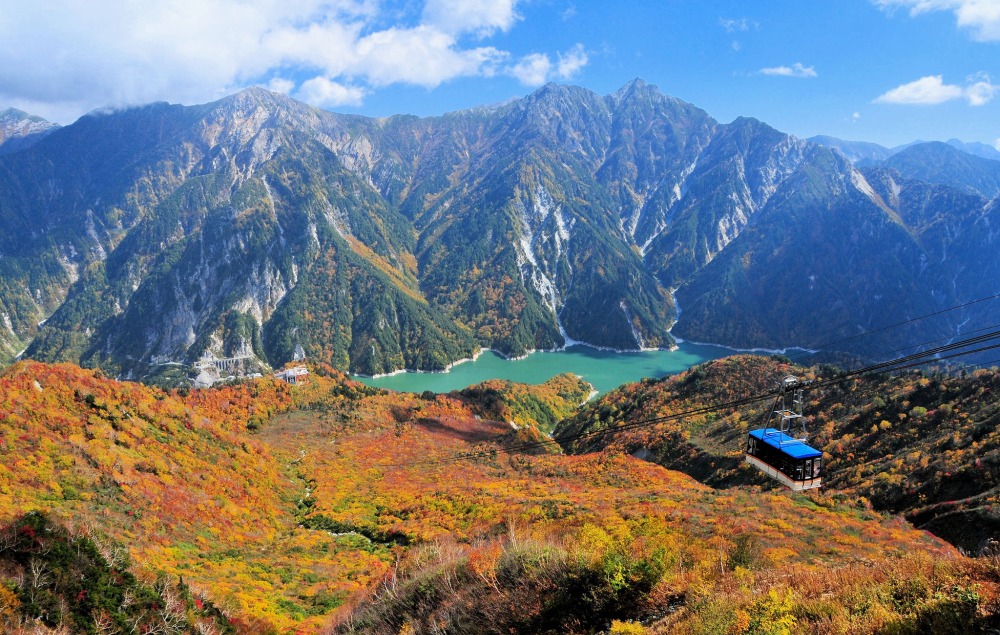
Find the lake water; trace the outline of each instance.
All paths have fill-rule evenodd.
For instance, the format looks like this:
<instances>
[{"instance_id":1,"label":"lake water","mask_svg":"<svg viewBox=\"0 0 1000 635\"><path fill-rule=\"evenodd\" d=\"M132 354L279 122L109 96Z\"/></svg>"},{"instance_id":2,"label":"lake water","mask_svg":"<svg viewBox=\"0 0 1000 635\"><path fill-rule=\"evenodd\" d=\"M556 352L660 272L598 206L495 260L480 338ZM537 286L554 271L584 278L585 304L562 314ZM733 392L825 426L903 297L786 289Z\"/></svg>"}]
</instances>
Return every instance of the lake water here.
<instances>
[{"instance_id":1,"label":"lake water","mask_svg":"<svg viewBox=\"0 0 1000 635\"><path fill-rule=\"evenodd\" d=\"M701 362L734 354L732 350L716 346L683 342L673 351L666 350L631 352L603 351L579 345L560 351L534 353L522 359L508 360L490 351L486 351L475 360L461 363L445 373L403 373L377 378L357 378L370 386L402 391L421 392L428 390L438 393L456 390L491 379L505 379L531 384L541 384L557 374L569 372L581 376L602 394L625 383L632 382L648 377L658 378L678 373Z\"/></svg>"}]
</instances>

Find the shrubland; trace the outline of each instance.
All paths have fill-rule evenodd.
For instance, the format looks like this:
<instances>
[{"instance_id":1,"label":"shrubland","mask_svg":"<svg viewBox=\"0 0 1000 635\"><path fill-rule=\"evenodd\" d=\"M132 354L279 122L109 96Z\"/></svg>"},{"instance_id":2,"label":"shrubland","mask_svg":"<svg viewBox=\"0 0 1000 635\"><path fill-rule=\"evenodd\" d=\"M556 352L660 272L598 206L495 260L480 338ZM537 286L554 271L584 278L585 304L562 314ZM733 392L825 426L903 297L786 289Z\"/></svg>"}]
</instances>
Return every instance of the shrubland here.
<instances>
[{"instance_id":1,"label":"shrubland","mask_svg":"<svg viewBox=\"0 0 1000 635\"><path fill-rule=\"evenodd\" d=\"M396 393L367 387L324 365L313 366L308 384L292 387L266 379L213 389L170 392L104 378L95 371L25 362L0 375L0 522L15 539L0 543L0 616L9 629L43 628L55 632L129 632L128 620L138 620L134 632L301 633L676 632L968 632L993 626L1000 573L992 556L974 559L896 516L880 513L883 503L860 488L802 495L767 488L739 466L727 445L742 434L729 428L745 414L722 413L718 419L607 436L566 456L543 430L577 409L590 388L566 375L534 388L495 381L448 395ZM628 386L584 407L556 430L618 422L741 394L791 369L781 360L735 358L735 368L704 366L676 379ZM640 449L688 468L721 461L705 482L630 455ZM108 579L124 581L138 605L107 589ZM50 549L22 539L20 527L34 526ZM907 414L926 403L914 376ZM830 457L828 482L848 476ZM960 391L951 412L968 412ZM32 583L32 562L45 583ZM877 415L894 414L888 399ZM688 444L680 448L666 449L673 438Z\"/></svg>"},{"instance_id":2,"label":"shrubland","mask_svg":"<svg viewBox=\"0 0 1000 635\"><path fill-rule=\"evenodd\" d=\"M816 389L806 388L804 410L809 443L825 453L824 487L842 500L849 498L885 513L900 514L974 554L990 547L1000 525L997 509L1000 480L1000 433L997 426L1000 409L994 396L1000 393L1000 373L996 368L954 373L922 371L857 376ZM572 453L610 448L627 453L639 453L669 468L682 470L709 484L725 488L754 482L768 488L770 482L742 462L747 431L762 427L773 404L769 399L743 408L731 408L615 431L623 424L672 415L772 391L783 376L794 375L806 381L835 379L841 371L833 366L801 367L781 358L742 355L709 362L674 377L625 385L587 406L561 424L555 433Z\"/></svg>"}]
</instances>

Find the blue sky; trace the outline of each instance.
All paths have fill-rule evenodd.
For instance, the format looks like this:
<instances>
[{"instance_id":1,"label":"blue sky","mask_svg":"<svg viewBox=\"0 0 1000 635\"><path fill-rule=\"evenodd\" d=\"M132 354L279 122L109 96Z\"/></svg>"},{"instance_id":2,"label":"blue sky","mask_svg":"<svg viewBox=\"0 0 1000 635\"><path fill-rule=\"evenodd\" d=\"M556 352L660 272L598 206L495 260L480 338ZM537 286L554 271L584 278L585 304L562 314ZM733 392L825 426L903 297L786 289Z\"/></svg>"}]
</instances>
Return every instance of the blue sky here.
<instances>
[{"instance_id":1,"label":"blue sky","mask_svg":"<svg viewBox=\"0 0 1000 635\"><path fill-rule=\"evenodd\" d=\"M331 110L381 116L399 113L431 115L525 95L546 81L577 84L606 95L637 76L727 122L740 115L756 117L781 130L804 137L822 134L892 146L918 139L959 139L1000 145L1000 0L849 0L825 1L583 0L162 0L151 2L49 0L8 5L0 15L0 105L14 106L64 124L93 109L157 101L192 104L213 100L257 83Z\"/></svg>"}]
</instances>

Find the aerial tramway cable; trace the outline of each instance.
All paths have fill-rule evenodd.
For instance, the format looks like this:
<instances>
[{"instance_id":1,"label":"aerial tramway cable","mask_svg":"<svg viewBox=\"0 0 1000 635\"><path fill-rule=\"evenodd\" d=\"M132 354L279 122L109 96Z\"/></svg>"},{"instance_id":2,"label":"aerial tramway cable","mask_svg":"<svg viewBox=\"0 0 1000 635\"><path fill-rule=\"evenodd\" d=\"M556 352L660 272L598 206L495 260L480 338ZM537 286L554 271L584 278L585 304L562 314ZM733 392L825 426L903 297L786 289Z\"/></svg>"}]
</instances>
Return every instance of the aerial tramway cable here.
<instances>
[{"instance_id":1,"label":"aerial tramway cable","mask_svg":"<svg viewBox=\"0 0 1000 635\"><path fill-rule=\"evenodd\" d=\"M871 330L866 330L854 335L813 346L806 350L800 350L787 355L791 360L831 346L871 335L919 321L925 319L984 302L1000 298L1000 292L992 295L980 298L905 320Z\"/></svg>"}]
</instances>

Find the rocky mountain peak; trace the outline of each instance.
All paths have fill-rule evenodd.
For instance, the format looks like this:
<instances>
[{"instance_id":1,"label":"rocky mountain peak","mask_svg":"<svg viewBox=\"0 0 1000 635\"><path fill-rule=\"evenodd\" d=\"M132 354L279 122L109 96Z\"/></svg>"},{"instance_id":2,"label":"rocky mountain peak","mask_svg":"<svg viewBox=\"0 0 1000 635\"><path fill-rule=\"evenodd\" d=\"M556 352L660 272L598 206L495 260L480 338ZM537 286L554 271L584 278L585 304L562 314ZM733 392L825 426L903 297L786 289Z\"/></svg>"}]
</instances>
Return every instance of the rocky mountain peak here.
<instances>
[{"instance_id":1,"label":"rocky mountain peak","mask_svg":"<svg viewBox=\"0 0 1000 635\"><path fill-rule=\"evenodd\" d=\"M631 101L644 101L648 102L657 99L665 99L667 97L661 93L657 86L651 84L640 78L635 78L624 85L612 94L608 95L608 99L614 108L619 108L624 103Z\"/></svg>"},{"instance_id":2,"label":"rocky mountain peak","mask_svg":"<svg viewBox=\"0 0 1000 635\"><path fill-rule=\"evenodd\" d=\"M296 102L285 95L271 91L259 86L250 86L230 96L225 98L221 101L232 107L252 107L257 106L271 108L283 105L286 106Z\"/></svg>"},{"instance_id":3,"label":"rocky mountain peak","mask_svg":"<svg viewBox=\"0 0 1000 635\"><path fill-rule=\"evenodd\" d=\"M575 107L583 102L596 101L599 97L590 90L581 87L565 85L549 82L526 97L522 102L526 110L535 111L551 109L564 110Z\"/></svg>"},{"instance_id":4,"label":"rocky mountain peak","mask_svg":"<svg viewBox=\"0 0 1000 635\"><path fill-rule=\"evenodd\" d=\"M333 115L283 95L254 85L210 105L200 122L200 136L209 147L224 146L231 152L241 152L250 148L254 163L272 155L276 148L283 144L286 137L299 131L315 136L322 120Z\"/></svg>"},{"instance_id":5,"label":"rocky mountain peak","mask_svg":"<svg viewBox=\"0 0 1000 635\"><path fill-rule=\"evenodd\" d=\"M29 114L16 108L6 108L0 112L0 125L4 126L22 123L27 124L35 124L36 126L47 127L58 125L50 122L41 117Z\"/></svg>"},{"instance_id":6,"label":"rocky mountain peak","mask_svg":"<svg viewBox=\"0 0 1000 635\"><path fill-rule=\"evenodd\" d=\"M282 119L287 119L291 117L315 115L316 109L282 94L272 92L258 86L252 86L209 105L211 113L208 118L217 118L233 120L237 120L255 116Z\"/></svg>"},{"instance_id":7,"label":"rocky mountain peak","mask_svg":"<svg viewBox=\"0 0 1000 635\"><path fill-rule=\"evenodd\" d=\"M30 114L15 108L8 108L0 111L0 154L24 148L59 128L59 125L48 121L41 117Z\"/></svg>"}]
</instances>

